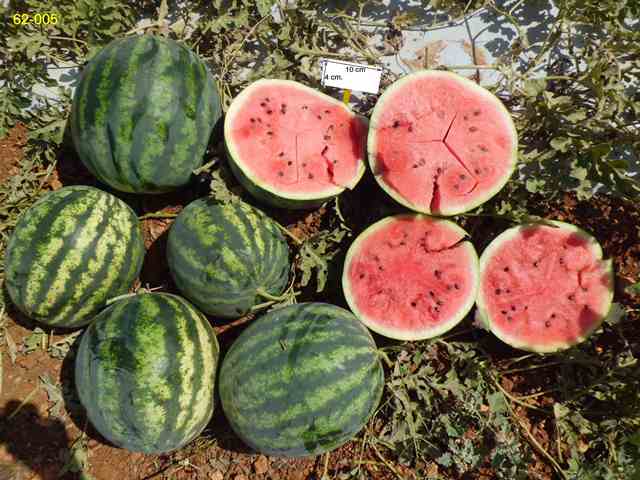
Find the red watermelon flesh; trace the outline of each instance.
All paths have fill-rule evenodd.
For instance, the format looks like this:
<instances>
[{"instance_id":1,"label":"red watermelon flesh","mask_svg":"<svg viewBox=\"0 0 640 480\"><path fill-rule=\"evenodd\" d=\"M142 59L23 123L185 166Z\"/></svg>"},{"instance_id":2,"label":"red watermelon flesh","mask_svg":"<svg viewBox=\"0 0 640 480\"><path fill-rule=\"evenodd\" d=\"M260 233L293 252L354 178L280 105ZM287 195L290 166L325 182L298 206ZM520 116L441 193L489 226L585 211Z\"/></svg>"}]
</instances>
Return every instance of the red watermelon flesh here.
<instances>
[{"instance_id":1,"label":"red watermelon flesh","mask_svg":"<svg viewBox=\"0 0 640 480\"><path fill-rule=\"evenodd\" d=\"M447 72L423 71L405 77L391 86L382 96L374 109L368 141L370 163L379 184L397 201L416 211L441 215L453 215L476 207L497 193L504 185L514 171L517 154L517 135L510 116L499 100L486 90L467 79Z\"/></svg>"},{"instance_id":2,"label":"red watermelon flesh","mask_svg":"<svg viewBox=\"0 0 640 480\"><path fill-rule=\"evenodd\" d=\"M259 80L248 87L234 100L225 120L225 137L235 163L254 183L284 198L298 199L315 198L334 195L347 188L353 188L364 172L364 155L366 132L366 124L342 103L328 96L295 82L282 80Z\"/></svg>"},{"instance_id":3,"label":"red watermelon flesh","mask_svg":"<svg viewBox=\"0 0 640 480\"><path fill-rule=\"evenodd\" d=\"M388 217L367 228L354 242L347 253L342 280L344 293L349 305L359 319L373 330L390 338L414 340L436 336L452 328L468 313L474 302L477 290L478 262L475 250L469 241L465 240L466 232L452 222L423 215L412 214Z\"/></svg>"},{"instance_id":4,"label":"red watermelon flesh","mask_svg":"<svg viewBox=\"0 0 640 480\"><path fill-rule=\"evenodd\" d=\"M556 226L538 225L526 225L509 229L494 240L481 257L481 284L478 299L478 306L481 317L498 337L515 347L534 351L547 352L567 348L583 340L600 324L611 306L613 287L611 263L602 259L602 251L598 243L590 235L574 226L559 222L552 222Z\"/></svg>"}]
</instances>

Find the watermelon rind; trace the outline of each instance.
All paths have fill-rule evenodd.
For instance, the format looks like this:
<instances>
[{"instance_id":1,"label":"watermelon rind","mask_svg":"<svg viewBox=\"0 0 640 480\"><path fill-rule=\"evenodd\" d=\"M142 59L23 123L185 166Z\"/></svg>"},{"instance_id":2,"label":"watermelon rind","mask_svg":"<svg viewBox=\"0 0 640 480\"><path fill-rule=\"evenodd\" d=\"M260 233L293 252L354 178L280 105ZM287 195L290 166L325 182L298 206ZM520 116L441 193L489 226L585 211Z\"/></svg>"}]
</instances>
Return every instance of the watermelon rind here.
<instances>
[{"instance_id":1,"label":"watermelon rind","mask_svg":"<svg viewBox=\"0 0 640 480\"><path fill-rule=\"evenodd\" d=\"M487 302L480 287L476 301L476 313L478 322L505 343L515 348L536 353L552 353L568 349L586 340L593 332L599 328L611 309L614 295L614 274L612 259L604 260L602 248L598 241L588 232L572 224L555 220L544 220L545 225L554 226L577 235L587 242L595 258L603 261L607 275L609 276L611 288L607 296L602 299L604 312L599 321L586 330L572 342L549 342L545 344L531 344L509 335L493 323L487 309ZM485 249L480 258L480 278L482 278L482 273L487 267L490 261L499 250L503 243L519 236L522 230L533 227L536 223L526 223L509 228L496 237Z\"/></svg>"},{"instance_id":2,"label":"watermelon rind","mask_svg":"<svg viewBox=\"0 0 640 480\"><path fill-rule=\"evenodd\" d=\"M89 420L99 433L115 445L132 451L150 453L164 453L184 446L201 433L211 419L214 407L214 390L219 347L214 331L203 314L181 297L164 293L140 293L116 301L99 314L82 335L75 361L75 382L80 401L85 408Z\"/></svg>"},{"instance_id":3,"label":"watermelon rind","mask_svg":"<svg viewBox=\"0 0 640 480\"><path fill-rule=\"evenodd\" d=\"M353 189L361 179L366 169L364 158L359 160L356 174L350 183L344 186L330 185L323 191L310 194L289 192L284 192L257 179L243 162L236 146L231 139L231 132L233 128L235 115L239 112L245 99L249 98L256 89L272 86L288 86L295 89L304 90L344 110L361 121L366 127L367 121L353 112L344 103L323 93L292 80L272 79L261 79L252 83L247 87L234 99L225 115L224 130L227 157L232 171L242 186L258 200L274 207L292 209L305 209L317 207L339 195L347 189Z\"/></svg>"},{"instance_id":4,"label":"watermelon rind","mask_svg":"<svg viewBox=\"0 0 640 480\"><path fill-rule=\"evenodd\" d=\"M226 204L220 203L212 198L203 198L190 203L178 216L170 229L167 244L167 256L170 272L180 292L207 314L222 318L236 318L249 313L255 305L265 302L268 298L281 296L287 286L290 268L288 245L278 225L264 213L249 205L241 202ZM267 297L260 296L266 293Z\"/></svg>"},{"instance_id":5,"label":"watermelon rind","mask_svg":"<svg viewBox=\"0 0 640 480\"><path fill-rule=\"evenodd\" d=\"M323 303L301 303L273 310L256 320L235 341L223 360L219 377L219 389L222 407L233 430L247 445L264 454L291 457L317 455L334 449L353 438L371 418L379 404L384 386L384 375L379 354L371 334L349 311L336 306Z\"/></svg>"},{"instance_id":6,"label":"watermelon rind","mask_svg":"<svg viewBox=\"0 0 640 480\"><path fill-rule=\"evenodd\" d=\"M108 193L89 186L69 186L46 194L21 215L8 243L5 258L5 284L10 297L18 309L31 319L56 328L74 328L86 325L105 304L109 298L126 293L140 273L145 251L141 228L136 214L125 202Z\"/></svg>"},{"instance_id":7,"label":"watermelon rind","mask_svg":"<svg viewBox=\"0 0 640 480\"><path fill-rule=\"evenodd\" d=\"M437 224L442 224L458 232L464 237L468 237L468 233L454 222L440 218L422 214L400 214L385 218L371 225L358 235L347 251L345 259L342 277L342 285L343 293L349 307L360 321L370 329L375 332L386 337L398 340L410 341L421 340L436 337L452 329L463 320L472 308L475 302L478 290L480 270L477 252L470 241L465 241L461 243L470 255L473 261L470 266L472 270L473 284L473 292L459 310L457 314L449 320L433 328L427 328L422 330L410 331L382 326L359 309L351 288L351 284L348 274L348 267L351 263L353 258L358 252L362 243L371 235L390 224L404 218L410 219L419 218L429 218Z\"/></svg>"},{"instance_id":8,"label":"watermelon rind","mask_svg":"<svg viewBox=\"0 0 640 480\"><path fill-rule=\"evenodd\" d=\"M422 70L402 77L387 88L377 101L371 117L367 142L368 159L369 165L379 186L398 203L416 212L440 216L451 216L466 212L481 205L489 200L502 190L513 174L516 168L518 151L516 141L513 146L512 163L506 175L489 191L484 195L464 205L446 208L442 207L439 212L432 212L427 208L422 208L410 202L401 195L383 179L381 174L375 174L381 170L377 164L377 151L375 147L377 143L377 126L384 111L386 103L396 90L415 80L422 78L442 78L461 83L466 87L474 90L487 98L499 109L503 111L511 127L512 138L517 139L517 132L511 115L502 102L488 90L466 77L450 72L439 70Z\"/></svg>"},{"instance_id":9,"label":"watermelon rind","mask_svg":"<svg viewBox=\"0 0 640 480\"><path fill-rule=\"evenodd\" d=\"M214 78L203 61L189 47L168 38L145 34L114 40L95 55L84 68L74 95L70 123L73 140L81 161L98 180L120 191L142 193L163 193L182 187L190 181L194 170L202 164L212 130L222 115L220 99Z\"/></svg>"}]
</instances>

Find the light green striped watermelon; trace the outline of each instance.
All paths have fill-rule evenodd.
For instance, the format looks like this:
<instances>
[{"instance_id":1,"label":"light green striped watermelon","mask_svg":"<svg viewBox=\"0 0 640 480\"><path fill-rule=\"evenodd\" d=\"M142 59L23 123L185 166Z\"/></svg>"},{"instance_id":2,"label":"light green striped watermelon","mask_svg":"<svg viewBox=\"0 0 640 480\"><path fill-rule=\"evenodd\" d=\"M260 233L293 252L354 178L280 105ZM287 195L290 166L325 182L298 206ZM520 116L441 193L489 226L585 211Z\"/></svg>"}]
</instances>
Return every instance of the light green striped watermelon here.
<instances>
[{"instance_id":1,"label":"light green striped watermelon","mask_svg":"<svg viewBox=\"0 0 640 480\"><path fill-rule=\"evenodd\" d=\"M193 201L178 215L169 233L167 252L169 268L176 284L182 293L202 310L211 315L226 318L240 317L250 311L253 306L280 295L286 288L290 268L289 253L287 243L275 222L261 212L244 203L220 204L210 197Z\"/></svg>"},{"instance_id":2,"label":"light green striped watermelon","mask_svg":"<svg viewBox=\"0 0 640 480\"><path fill-rule=\"evenodd\" d=\"M128 450L150 453L161 453L180 448L201 433L210 420L214 407L214 387L219 348L215 333L204 316L186 300L174 295L162 293L143 293L119 300L100 313L83 334L75 362L75 381L79 397L93 426L109 441Z\"/></svg>"},{"instance_id":3,"label":"light green striped watermelon","mask_svg":"<svg viewBox=\"0 0 640 480\"><path fill-rule=\"evenodd\" d=\"M343 103L318 91L294 81L273 79L261 79L248 86L234 99L226 114L224 127L225 141L232 170L244 187L259 200L277 207L292 208L308 208L317 206L338 195L346 189L353 189L361 178L365 170L364 160L367 126L366 121L355 114Z\"/></svg>"},{"instance_id":4,"label":"light green striped watermelon","mask_svg":"<svg viewBox=\"0 0 640 480\"><path fill-rule=\"evenodd\" d=\"M71 186L46 194L21 216L8 244L5 261L5 282L9 295L19 310L32 319L56 327L77 327L88 323L97 312L104 307L109 298L126 293L140 272L144 254L144 246L138 219L129 206L111 194L86 186Z\"/></svg>"},{"instance_id":5,"label":"light green striped watermelon","mask_svg":"<svg viewBox=\"0 0 640 480\"><path fill-rule=\"evenodd\" d=\"M584 340L599 327L611 308L614 292L614 283L612 261L603 259L603 251L597 240L588 233L571 224L557 221L548 221L544 224L525 224L512 227L498 236L487 246L480 259L480 288L477 300L477 319L502 340L515 348L544 353L566 349Z\"/></svg>"},{"instance_id":6,"label":"light green striped watermelon","mask_svg":"<svg viewBox=\"0 0 640 480\"><path fill-rule=\"evenodd\" d=\"M213 78L203 61L187 47L170 39L149 35L141 35L115 40L99 52L84 69L74 97L71 120L71 127L75 146L83 163L101 181L120 191L155 193L173 190L184 185L190 180L193 170L201 165L212 129L221 116L220 98Z\"/></svg>"},{"instance_id":7,"label":"light green striped watermelon","mask_svg":"<svg viewBox=\"0 0 640 480\"><path fill-rule=\"evenodd\" d=\"M379 99L372 114L368 138L369 163L378 183L390 196L403 205L415 211L445 216L461 213L481 205L500 191L514 172L517 159L517 132L509 113L497 97L471 80L450 72L424 70L405 76L390 86Z\"/></svg>"},{"instance_id":8,"label":"light green striped watermelon","mask_svg":"<svg viewBox=\"0 0 640 480\"><path fill-rule=\"evenodd\" d=\"M350 312L332 305L321 303L302 303L271 311L250 325L233 344L224 359L221 368L219 389L223 409L234 431L251 447L266 454L286 456L301 456L319 454L336 448L355 436L370 419L380 400L384 382L383 372L374 341L368 331Z\"/></svg>"}]
</instances>

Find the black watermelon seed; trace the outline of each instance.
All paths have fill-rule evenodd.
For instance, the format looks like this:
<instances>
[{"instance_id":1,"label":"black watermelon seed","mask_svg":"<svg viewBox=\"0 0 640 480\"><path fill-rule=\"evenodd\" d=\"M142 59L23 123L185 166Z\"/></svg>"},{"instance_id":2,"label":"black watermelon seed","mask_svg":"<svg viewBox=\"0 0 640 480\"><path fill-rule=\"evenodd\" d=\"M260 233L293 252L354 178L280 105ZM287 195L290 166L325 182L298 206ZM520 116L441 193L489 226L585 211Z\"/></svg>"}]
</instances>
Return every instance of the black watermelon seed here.
<instances>
[{"instance_id":1,"label":"black watermelon seed","mask_svg":"<svg viewBox=\"0 0 640 480\"><path fill-rule=\"evenodd\" d=\"M383 271L385 269L381 266L382 265L378 266L379 271Z\"/></svg>"},{"instance_id":2,"label":"black watermelon seed","mask_svg":"<svg viewBox=\"0 0 640 480\"><path fill-rule=\"evenodd\" d=\"M487 152L488 150L488 148L487 147L483 145L479 145L478 148L483 152Z\"/></svg>"},{"instance_id":3,"label":"black watermelon seed","mask_svg":"<svg viewBox=\"0 0 640 480\"><path fill-rule=\"evenodd\" d=\"M323 137L325 141L331 140L331 137L328 135L326 135Z\"/></svg>"},{"instance_id":4,"label":"black watermelon seed","mask_svg":"<svg viewBox=\"0 0 640 480\"><path fill-rule=\"evenodd\" d=\"M554 313L552 313L550 317L552 318L556 318L556 314Z\"/></svg>"},{"instance_id":5,"label":"black watermelon seed","mask_svg":"<svg viewBox=\"0 0 640 480\"><path fill-rule=\"evenodd\" d=\"M279 157L283 157L284 156L284 152L280 152L278 155Z\"/></svg>"},{"instance_id":6,"label":"black watermelon seed","mask_svg":"<svg viewBox=\"0 0 640 480\"><path fill-rule=\"evenodd\" d=\"M506 310L502 310L501 312L504 316L505 315L508 313Z\"/></svg>"},{"instance_id":7,"label":"black watermelon seed","mask_svg":"<svg viewBox=\"0 0 640 480\"><path fill-rule=\"evenodd\" d=\"M536 268L538 267L538 261L534 261L533 263L533 267Z\"/></svg>"},{"instance_id":8,"label":"black watermelon seed","mask_svg":"<svg viewBox=\"0 0 640 480\"><path fill-rule=\"evenodd\" d=\"M445 303L440 300L437 300L436 303L438 306L441 306Z\"/></svg>"},{"instance_id":9,"label":"black watermelon seed","mask_svg":"<svg viewBox=\"0 0 640 480\"><path fill-rule=\"evenodd\" d=\"M474 116L479 116L481 112L480 110L475 110L473 113Z\"/></svg>"},{"instance_id":10,"label":"black watermelon seed","mask_svg":"<svg viewBox=\"0 0 640 480\"><path fill-rule=\"evenodd\" d=\"M512 311L516 311L516 307L515 305L511 305L511 309Z\"/></svg>"},{"instance_id":11,"label":"black watermelon seed","mask_svg":"<svg viewBox=\"0 0 640 480\"><path fill-rule=\"evenodd\" d=\"M266 105L266 103L265 102L261 102L260 105L260 106L265 107Z\"/></svg>"},{"instance_id":12,"label":"black watermelon seed","mask_svg":"<svg viewBox=\"0 0 640 480\"><path fill-rule=\"evenodd\" d=\"M569 299L567 300L574 301L575 301L575 295L572 294L567 297Z\"/></svg>"},{"instance_id":13,"label":"black watermelon seed","mask_svg":"<svg viewBox=\"0 0 640 480\"><path fill-rule=\"evenodd\" d=\"M455 190L458 190L459 189L459 185L457 184L455 184L454 187Z\"/></svg>"},{"instance_id":14,"label":"black watermelon seed","mask_svg":"<svg viewBox=\"0 0 640 480\"><path fill-rule=\"evenodd\" d=\"M290 160L288 162L287 160L287 165L291 166L293 162Z\"/></svg>"},{"instance_id":15,"label":"black watermelon seed","mask_svg":"<svg viewBox=\"0 0 640 480\"><path fill-rule=\"evenodd\" d=\"M360 274L359 277L361 279L363 279L365 276L365 274Z\"/></svg>"},{"instance_id":16,"label":"black watermelon seed","mask_svg":"<svg viewBox=\"0 0 640 480\"><path fill-rule=\"evenodd\" d=\"M464 174L460 174L459 177L461 180L465 180L466 179L466 175Z\"/></svg>"},{"instance_id":17,"label":"black watermelon seed","mask_svg":"<svg viewBox=\"0 0 640 480\"><path fill-rule=\"evenodd\" d=\"M433 291L429 291L429 295L432 297L434 297L434 292Z\"/></svg>"},{"instance_id":18,"label":"black watermelon seed","mask_svg":"<svg viewBox=\"0 0 640 480\"><path fill-rule=\"evenodd\" d=\"M306 109L304 110L308 109L308 106L304 105L303 104L302 109Z\"/></svg>"},{"instance_id":19,"label":"black watermelon seed","mask_svg":"<svg viewBox=\"0 0 640 480\"><path fill-rule=\"evenodd\" d=\"M283 177L284 175L285 174L281 171L279 171L278 174L278 176Z\"/></svg>"},{"instance_id":20,"label":"black watermelon seed","mask_svg":"<svg viewBox=\"0 0 640 480\"><path fill-rule=\"evenodd\" d=\"M408 127L408 131L411 132L413 131L413 129L411 125Z\"/></svg>"},{"instance_id":21,"label":"black watermelon seed","mask_svg":"<svg viewBox=\"0 0 640 480\"><path fill-rule=\"evenodd\" d=\"M320 121L322 118L319 114L317 117Z\"/></svg>"},{"instance_id":22,"label":"black watermelon seed","mask_svg":"<svg viewBox=\"0 0 640 480\"><path fill-rule=\"evenodd\" d=\"M507 266L508 267L504 267L503 271L506 272L507 272L509 271L509 267Z\"/></svg>"},{"instance_id":23,"label":"black watermelon seed","mask_svg":"<svg viewBox=\"0 0 640 480\"><path fill-rule=\"evenodd\" d=\"M418 168L418 165L417 164L413 164L412 167L412 168L416 169L414 168Z\"/></svg>"},{"instance_id":24,"label":"black watermelon seed","mask_svg":"<svg viewBox=\"0 0 640 480\"><path fill-rule=\"evenodd\" d=\"M497 288L499 289L495 289L495 293L496 295L500 295L501 293L501 289Z\"/></svg>"},{"instance_id":25,"label":"black watermelon seed","mask_svg":"<svg viewBox=\"0 0 640 480\"><path fill-rule=\"evenodd\" d=\"M452 289L452 286L451 285L447 285L446 288L448 291Z\"/></svg>"},{"instance_id":26,"label":"black watermelon seed","mask_svg":"<svg viewBox=\"0 0 640 480\"><path fill-rule=\"evenodd\" d=\"M454 286L455 289L458 290L460 289L459 284L455 283Z\"/></svg>"},{"instance_id":27,"label":"black watermelon seed","mask_svg":"<svg viewBox=\"0 0 640 480\"><path fill-rule=\"evenodd\" d=\"M480 169L476 168L475 170L474 168L474 173L479 174L481 173Z\"/></svg>"},{"instance_id":28,"label":"black watermelon seed","mask_svg":"<svg viewBox=\"0 0 640 480\"><path fill-rule=\"evenodd\" d=\"M311 173L308 174L308 179L313 179L314 177L315 176Z\"/></svg>"},{"instance_id":29,"label":"black watermelon seed","mask_svg":"<svg viewBox=\"0 0 640 480\"><path fill-rule=\"evenodd\" d=\"M302 167L306 167L308 165L306 163L302 163Z\"/></svg>"},{"instance_id":30,"label":"black watermelon seed","mask_svg":"<svg viewBox=\"0 0 640 480\"><path fill-rule=\"evenodd\" d=\"M468 120L468 115L464 115L463 118L465 121Z\"/></svg>"},{"instance_id":31,"label":"black watermelon seed","mask_svg":"<svg viewBox=\"0 0 640 480\"><path fill-rule=\"evenodd\" d=\"M436 173L439 174L443 173L442 172L442 168L440 167L439 167L436 169Z\"/></svg>"},{"instance_id":32,"label":"black watermelon seed","mask_svg":"<svg viewBox=\"0 0 640 480\"><path fill-rule=\"evenodd\" d=\"M548 320L546 320L545 323L545 325L547 328L551 326L551 322Z\"/></svg>"},{"instance_id":33,"label":"black watermelon seed","mask_svg":"<svg viewBox=\"0 0 640 480\"><path fill-rule=\"evenodd\" d=\"M477 127L473 126L472 126L468 128L469 132L474 132L478 130Z\"/></svg>"},{"instance_id":34,"label":"black watermelon seed","mask_svg":"<svg viewBox=\"0 0 640 480\"><path fill-rule=\"evenodd\" d=\"M438 279L441 278L441 271L437 270L434 270L434 274Z\"/></svg>"},{"instance_id":35,"label":"black watermelon seed","mask_svg":"<svg viewBox=\"0 0 640 480\"><path fill-rule=\"evenodd\" d=\"M397 120L395 121L394 122L392 126L394 128L398 128L400 126L400 122Z\"/></svg>"},{"instance_id":36,"label":"black watermelon seed","mask_svg":"<svg viewBox=\"0 0 640 480\"><path fill-rule=\"evenodd\" d=\"M251 123L255 123L256 119L255 121L255 118L250 118Z\"/></svg>"},{"instance_id":37,"label":"black watermelon seed","mask_svg":"<svg viewBox=\"0 0 640 480\"><path fill-rule=\"evenodd\" d=\"M411 301L411 306L415 308L417 305L417 304L414 300L412 303Z\"/></svg>"},{"instance_id":38,"label":"black watermelon seed","mask_svg":"<svg viewBox=\"0 0 640 480\"><path fill-rule=\"evenodd\" d=\"M272 110L269 109L265 112L270 115L273 113Z\"/></svg>"},{"instance_id":39,"label":"black watermelon seed","mask_svg":"<svg viewBox=\"0 0 640 480\"><path fill-rule=\"evenodd\" d=\"M328 110L324 110L325 115L326 114L329 114L331 112Z\"/></svg>"}]
</instances>

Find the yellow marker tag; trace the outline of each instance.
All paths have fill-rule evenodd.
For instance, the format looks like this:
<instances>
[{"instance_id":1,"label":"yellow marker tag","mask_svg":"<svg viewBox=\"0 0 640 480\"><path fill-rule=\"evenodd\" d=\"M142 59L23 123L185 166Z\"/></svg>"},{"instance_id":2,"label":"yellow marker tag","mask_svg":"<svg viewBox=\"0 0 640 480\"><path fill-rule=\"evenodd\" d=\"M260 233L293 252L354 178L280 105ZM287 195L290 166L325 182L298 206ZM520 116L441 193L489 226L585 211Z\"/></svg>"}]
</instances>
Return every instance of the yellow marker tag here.
<instances>
[{"instance_id":1,"label":"yellow marker tag","mask_svg":"<svg viewBox=\"0 0 640 480\"><path fill-rule=\"evenodd\" d=\"M351 90L347 89L345 89L343 93L343 103L348 106L349 104L351 94Z\"/></svg>"}]
</instances>

